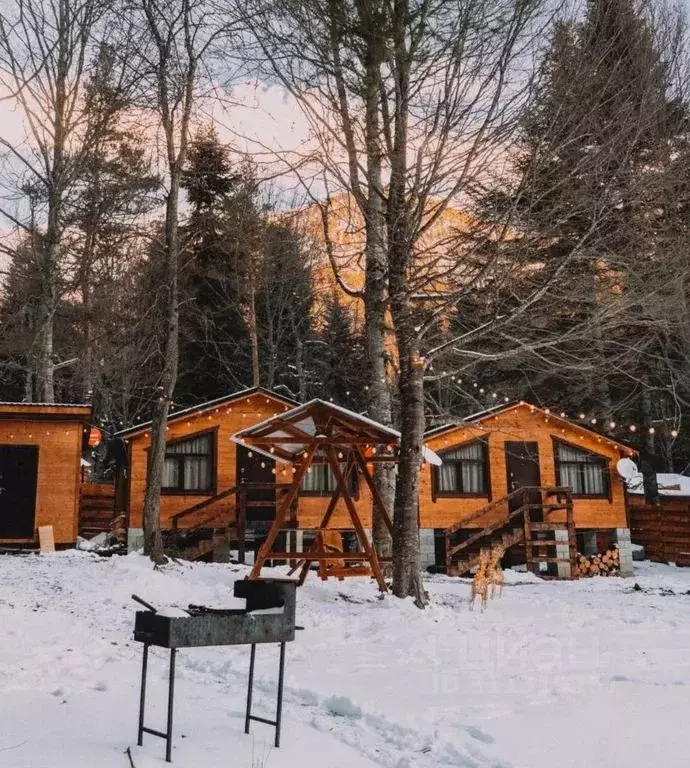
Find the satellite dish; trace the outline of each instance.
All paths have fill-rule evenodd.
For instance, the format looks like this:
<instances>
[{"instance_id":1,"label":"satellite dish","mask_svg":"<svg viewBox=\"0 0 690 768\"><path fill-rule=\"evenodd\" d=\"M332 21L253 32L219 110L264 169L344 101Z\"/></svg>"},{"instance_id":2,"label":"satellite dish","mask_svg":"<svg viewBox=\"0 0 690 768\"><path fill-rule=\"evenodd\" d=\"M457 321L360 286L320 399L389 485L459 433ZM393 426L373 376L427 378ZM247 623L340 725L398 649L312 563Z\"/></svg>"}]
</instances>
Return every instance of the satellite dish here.
<instances>
[{"instance_id":1,"label":"satellite dish","mask_svg":"<svg viewBox=\"0 0 690 768\"><path fill-rule=\"evenodd\" d=\"M629 458L622 458L617 463L616 468L618 473L625 482L628 483L632 480L638 478L640 474L637 466L634 461Z\"/></svg>"}]
</instances>

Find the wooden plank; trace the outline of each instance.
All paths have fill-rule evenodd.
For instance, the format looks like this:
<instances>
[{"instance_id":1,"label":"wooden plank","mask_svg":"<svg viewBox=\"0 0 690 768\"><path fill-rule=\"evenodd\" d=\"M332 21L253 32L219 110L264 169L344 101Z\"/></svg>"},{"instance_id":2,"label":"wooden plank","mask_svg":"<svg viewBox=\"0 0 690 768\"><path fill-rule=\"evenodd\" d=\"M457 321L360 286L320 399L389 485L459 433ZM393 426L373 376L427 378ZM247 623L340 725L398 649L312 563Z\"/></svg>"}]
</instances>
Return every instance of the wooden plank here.
<instances>
[{"instance_id":1,"label":"wooden plank","mask_svg":"<svg viewBox=\"0 0 690 768\"><path fill-rule=\"evenodd\" d=\"M50 554L55 553L55 548L54 531L52 525L38 526L38 531L40 550L41 554Z\"/></svg>"}]
</instances>

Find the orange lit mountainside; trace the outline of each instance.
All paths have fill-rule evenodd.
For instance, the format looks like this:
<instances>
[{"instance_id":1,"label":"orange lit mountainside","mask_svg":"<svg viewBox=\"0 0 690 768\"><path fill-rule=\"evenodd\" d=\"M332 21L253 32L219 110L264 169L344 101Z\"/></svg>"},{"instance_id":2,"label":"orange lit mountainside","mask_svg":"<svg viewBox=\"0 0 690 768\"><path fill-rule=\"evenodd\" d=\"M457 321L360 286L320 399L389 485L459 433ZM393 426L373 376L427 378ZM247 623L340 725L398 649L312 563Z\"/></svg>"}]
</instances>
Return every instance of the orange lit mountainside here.
<instances>
[{"instance_id":1,"label":"orange lit mountainside","mask_svg":"<svg viewBox=\"0 0 690 768\"><path fill-rule=\"evenodd\" d=\"M358 294L364 287L364 222L360 211L351 195L344 193L331 197L328 202L316 203L281 213L280 220L291 224L304 239L313 257L312 269L316 298L315 314L320 315L321 304L319 298L336 293L346 306L351 307L358 325L363 322L363 301ZM502 232L496 226L486 224L468 212L447 207L418 239L411 280L415 293L432 303L441 296L446 295L476 274L476 265L471 254L472 237L485 240L512 239L516 234ZM432 200L429 204L430 214L435 204Z\"/></svg>"}]
</instances>

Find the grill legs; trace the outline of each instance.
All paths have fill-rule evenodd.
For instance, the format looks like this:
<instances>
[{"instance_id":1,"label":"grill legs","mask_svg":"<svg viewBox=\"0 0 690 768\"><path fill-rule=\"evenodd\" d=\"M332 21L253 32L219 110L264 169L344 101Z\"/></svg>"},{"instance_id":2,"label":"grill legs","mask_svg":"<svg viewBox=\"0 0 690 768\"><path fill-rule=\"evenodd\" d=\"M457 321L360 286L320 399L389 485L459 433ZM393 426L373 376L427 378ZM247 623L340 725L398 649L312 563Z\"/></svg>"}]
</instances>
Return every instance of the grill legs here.
<instances>
[{"instance_id":1,"label":"grill legs","mask_svg":"<svg viewBox=\"0 0 690 768\"><path fill-rule=\"evenodd\" d=\"M149 643L145 643L143 652L142 671L140 693L140 706L139 715L138 736L137 745L142 747L143 741L144 719L145 704L146 684L149 647Z\"/></svg>"},{"instance_id":2,"label":"grill legs","mask_svg":"<svg viewBox=\"0 0 690 768\"><path fill-rule=\"evenodd\" d=\"M173 648L170 652L169 685L168 700L167 722L166 739L166 761L171 763L172 734L173 722L174 683L175 679L175 666L177 650Z\"/></svg>"},{"instance_id":3,"label":"grill legs","mask_svg":"<svg viewBox=\"0 0 690 768\"><path fill-rule=\"evenodd\" d=\"M177 648L170 649L169 681L166 731L162 732L148 727L144 724L149 647L149 643L145 643L143 652L137 744L142 747L144 732L166 740L166 761L171 762L173 723L175 669ZM281 642L280 647L277 699L276 720L270 720L252 714L252 700L256 652L256 644L251 645L245 724L245 733L250 733L250 724L252 720L270 725L275 727L275 748L280 746L285 663L285 650L286 642Z\"/></svg>"},{"instance_id":4,"label":"grill legs","mask_svg":"<svg viewBox=\"0 0 690 768\"><path fill-rule=\"evenodd\" d=\"M246 708L245 727L245 734L249 734L250 730L250 726L252 702L253 685L256 649L256 644L252 644L250 652L250 661Z\"/></svg>"},{"instance_id":5,"label":"grill legs","mask_svg":"<svg viewBox=\"0 0 690 768\"><path fill-rule=\"evenodd\" d=\"M138 738L137 742L138 746L142 746L143 742L143 734L146 733L162 738L166 740L166 761L171 762L174 694L175 666L177 649L170 649L169 685L168 694L167 723L167 730L163 732L144 726L145 704L147 675L149 644L145 642L144 646L140 695L140 706L139 715Z\"/></svg>"},{"instance_id":6,"label":"grill legs","mask_svg":"<svg viewBox=\"0 0 690 768\"><path fill-rule=\"evenodd\" d=\"M278 748L280 744L284 678L285 656L285 642L280 642L280 655L277 700L276 721L252 715L252 699L256 648L256 644L251 645L249 674L245 723L245 733L249 735L250 729L250 721L255 721L274 726L275 728L275 747Z\"/></svg>"}]
</instances>

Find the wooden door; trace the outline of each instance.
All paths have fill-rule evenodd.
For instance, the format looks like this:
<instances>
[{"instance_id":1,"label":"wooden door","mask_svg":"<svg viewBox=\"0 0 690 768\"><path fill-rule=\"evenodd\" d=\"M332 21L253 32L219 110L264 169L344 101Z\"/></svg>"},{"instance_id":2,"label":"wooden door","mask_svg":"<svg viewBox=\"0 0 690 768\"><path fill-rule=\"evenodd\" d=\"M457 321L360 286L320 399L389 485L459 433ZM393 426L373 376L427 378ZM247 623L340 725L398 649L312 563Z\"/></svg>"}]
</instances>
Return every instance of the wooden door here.
<instances>
[{"instance_id":1,"label":"wooden door","mask_svg":"<svg viewBox=\"0 0 690 768\"><path fill-rule=\"evenodd\" d=\"M537 487L541 485L540 477L538 443L532 442L506 441L505 447L508 493L524 487ZM511 511L521 506L523 501L519 494L509 502ZM530 496L531 503L540 503L542 495L538 492L532 492Z\"/></svg>"},{"instance_id":2,"label":"wooden door","mask_svg":"<svg viewBox=\"0 0 690 768\"><path fill-rule=\"evenodd\" d=\"M244 446L238 445L236 453L237 458L236 475L238 486L246 483L247 523L265 522L274 520L276 508L275 474L271 471L275 469L275 461L254 452ZM252 487L252 484L258 484L269 487Z\"/></svg>"},{"instance_id":3,"label":"wooden door","mask_svg":"<svg viewBox=\"0 0 690 768\"><path fill-rule=\"evenodd\" d=\"M35 510L38 462L38 446L0 446L0 539L33 539L35 531Z\"/></svg>"}]
</instances>

